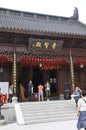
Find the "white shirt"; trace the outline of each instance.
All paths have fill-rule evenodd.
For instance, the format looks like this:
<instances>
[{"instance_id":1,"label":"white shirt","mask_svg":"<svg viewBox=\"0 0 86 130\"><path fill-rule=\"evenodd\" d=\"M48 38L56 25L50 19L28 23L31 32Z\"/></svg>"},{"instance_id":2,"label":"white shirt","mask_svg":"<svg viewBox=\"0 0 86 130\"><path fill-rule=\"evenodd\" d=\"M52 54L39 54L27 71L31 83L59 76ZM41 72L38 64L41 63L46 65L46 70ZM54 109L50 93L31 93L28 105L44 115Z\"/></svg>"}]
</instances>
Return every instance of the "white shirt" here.
<instances>
[{"instance_id":1,"label":"white shirt","mask_svg":"<svg viewBox=\"0 0 86 130\"><path fill-rule=\"evenodd\" d=\"M50 84L48 83L45 84L46 90L50 90Z\"/></svg>"},{"instance_id":2,"label":"white shirt","mask_svg":"<svg viewBox=\"0 0 86 130\"><path fill-rule=\"evenodd\" d=\"M12 84L9 88L9 94L13 94L13 86Z\"/></svg>"},{"instance_id":3,"label":"white shirt","mask_svg":"<svg viewBox=\"0 0 86 130\"><path fill-rule=\"evenodd\" d=\"M83 99L83 98L80 98L78 101L78 106L80 107L80 111L86 111L86 104L84 100ZM84 97L85 101L86 99L86 97Z\"/></svg>"}]
</instances>

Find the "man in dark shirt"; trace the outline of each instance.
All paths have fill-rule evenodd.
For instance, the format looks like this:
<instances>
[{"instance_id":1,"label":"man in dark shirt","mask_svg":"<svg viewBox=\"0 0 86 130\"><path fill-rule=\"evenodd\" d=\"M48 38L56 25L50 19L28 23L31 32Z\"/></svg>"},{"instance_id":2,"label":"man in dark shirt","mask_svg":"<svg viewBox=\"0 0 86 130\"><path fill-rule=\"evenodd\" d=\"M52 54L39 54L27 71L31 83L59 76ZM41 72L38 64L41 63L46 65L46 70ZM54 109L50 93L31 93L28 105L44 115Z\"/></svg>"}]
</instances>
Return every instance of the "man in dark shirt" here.
<instances>
[{"instance_id":1,"label":"man in dark shirt","mask_svg":"<svg viewBox=\"0 0 86 130\"><path fill-rule=\"evenodd\" d=\"M32 97L33 89L33 85L31 80L30 79L28 86L28 100L30 101Z\"/></svg>"},{"instance_id":2,"label":"man in dark shirt","mask_svg":"<svg viewBox=\"0 0 86 130\"><path fill-rule=\"evenodd\" d=\"M64 87L65 95L65 99L69 99L69 85L66 81Z\"/></svg>"}]
</instances>

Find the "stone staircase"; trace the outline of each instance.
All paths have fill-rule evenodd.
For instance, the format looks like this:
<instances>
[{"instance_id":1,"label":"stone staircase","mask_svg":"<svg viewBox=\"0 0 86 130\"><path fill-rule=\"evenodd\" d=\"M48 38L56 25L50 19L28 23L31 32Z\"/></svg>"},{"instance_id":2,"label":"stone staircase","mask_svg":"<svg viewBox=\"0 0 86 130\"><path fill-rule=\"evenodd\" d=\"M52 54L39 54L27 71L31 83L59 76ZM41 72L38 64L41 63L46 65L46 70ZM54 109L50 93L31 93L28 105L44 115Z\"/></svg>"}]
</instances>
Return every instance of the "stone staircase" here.
<instances>
[{"instance_id":1,"label":"stone staircase","mask_svg":"<svg viewBox=\"0 0 86 130\"><path fill-rule=\"evenodd\" d=\"M49 101L37 102L33 102L19 103L15 104L16 117L18 125L19 124L23 124L30 125L28 124L42 123L53 122L62 121L71 120L75 120L77 119L76 112L76 108L74 100L58 100L56 101Z\"/></svg>"}]
</instances>

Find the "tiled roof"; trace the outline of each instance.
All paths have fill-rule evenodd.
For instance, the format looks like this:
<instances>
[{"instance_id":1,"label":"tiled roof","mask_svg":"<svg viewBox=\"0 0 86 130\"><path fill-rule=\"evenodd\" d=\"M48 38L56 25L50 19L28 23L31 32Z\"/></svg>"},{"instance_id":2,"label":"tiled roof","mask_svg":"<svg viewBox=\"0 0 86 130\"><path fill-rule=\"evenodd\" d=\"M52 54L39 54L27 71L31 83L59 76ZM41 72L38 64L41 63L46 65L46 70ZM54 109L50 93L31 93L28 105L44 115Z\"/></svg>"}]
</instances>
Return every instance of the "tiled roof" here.
<instances>
[{"instance_id":1,"label":"tiled roof","mask_svg":"<svg viewBox=\"0 0 86 130\"><path fill-rule=\"evenodd\" d=\"M46 15L34 13L25 12L13 10L8 9L0 8L0 28L11 29L21 30L28 31L44 32L64 34L75 35L81 35L86 36L86 25L81 23L80 21L75 20L71 20L69 16L69 19L68 17L64 17L56 16Z\"/></svg>"}]
</instances>

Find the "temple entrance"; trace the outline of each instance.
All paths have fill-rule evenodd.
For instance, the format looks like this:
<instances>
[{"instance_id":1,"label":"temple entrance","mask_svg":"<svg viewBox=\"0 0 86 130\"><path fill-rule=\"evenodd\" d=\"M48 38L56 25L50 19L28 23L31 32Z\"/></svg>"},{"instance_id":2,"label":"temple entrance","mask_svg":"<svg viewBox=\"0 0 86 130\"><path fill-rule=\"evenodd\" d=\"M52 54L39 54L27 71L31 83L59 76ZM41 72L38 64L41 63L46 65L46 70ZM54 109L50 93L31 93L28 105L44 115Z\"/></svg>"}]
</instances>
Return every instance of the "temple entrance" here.
<instances>
[{"instance_id":1,"label":"temple entrance","mask_svg":"<svg viewBox=\"0 0 86 130\"><path fill-rule=\"evenodd\" d=\"M28 94L27 92L28 88L28 83L31 79L34 86L34 93L37 93L38 91L38 86L40 82L43 84L43 87L47 81L49 82L51 87L50 88L51 97L53 97L57 95L57 77L58 79L57 75L56 70L43 70L38 67L30 67L32 68L28 67L22 67L19 75L18 80L19 78L22 83L25 89L25 95L27 98ZM44 96L46 96L45 93L45 87L44 90ZM19 88L20 87L16 88L19 89Z\"/></svg>"},{"instance_id":2,"label":"temple entrance","mask_svg":"<svg viewBox=\"0 0 86 130\"><path fill-rule=\"evenodd\" d=\"M55 96L57 91L57 86L56 88L57 83L56 76L56 70L50 70L49 72L50 80L51 92L51 96Z\"/></svg>"},{"instance_id":3,"label":"temple entrance","mask_svg":"<svg viewBox=\"0 0 86 130\"><path fill-rule=\"evenodd\" d=\"M22 67L19 75L18 80L20 80L23 84L26 89L27 89L29 81L32 80L32 82L34 86L34 92L38 92L38 86L40 82L43 84L43 70L42 70L37 67Z\"/></svg>"},{"instance_id":4,"label":"temple entrance","mask_svg":"<svg viewBox=\"0 0 86 130\"><path fill-rule=\"evenodd\" d=\"M34 87L34 92L38 92L38 86L40 82L43 84L43 70L40 69L36 67L33 68L33 73L32 80Z\"/></svg>"}]
</instances>

